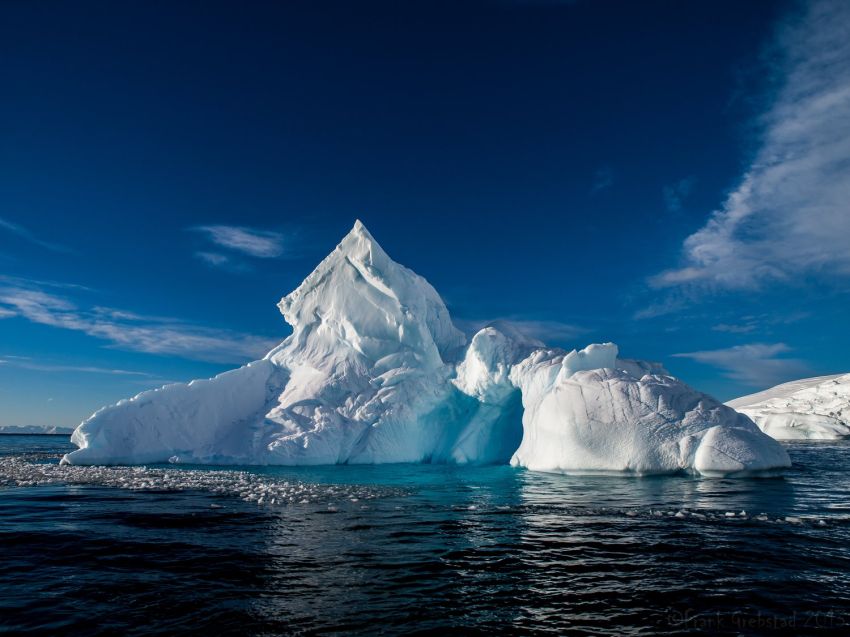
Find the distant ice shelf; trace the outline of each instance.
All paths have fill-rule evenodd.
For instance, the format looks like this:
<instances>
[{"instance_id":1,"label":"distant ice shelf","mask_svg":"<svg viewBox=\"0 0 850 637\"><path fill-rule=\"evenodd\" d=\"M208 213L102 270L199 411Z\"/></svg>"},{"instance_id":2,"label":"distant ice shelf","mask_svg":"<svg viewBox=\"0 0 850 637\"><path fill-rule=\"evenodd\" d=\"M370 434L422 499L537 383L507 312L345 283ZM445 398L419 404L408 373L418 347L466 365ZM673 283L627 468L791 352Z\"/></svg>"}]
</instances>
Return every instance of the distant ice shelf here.
<instances>
[{"instance_id":1,"label":"distant ice shelf","mask_svg":"<svg viewBox=\"0 0 850 637\"><path fill-rule=\"evenodd\" d=\"M808 439L823 440L838 439L850 436L850 373L803 379L781 384L767 390L732 400L725 404L753 419L763 432L778 440Z\"/></svg>"},{"instance_id":2,"label":"distant ice shelf","mask_svg":"<svg viewBox=\"0 0 850 637\"><path fill-rule=\"evenodd\" d=\"M748 418L680 382L656 364L618 358L616 344L596 344L570 353L527 338L507 324L495 323L480 330L470 341L454 326L441 297L425 279L391 260L360 221L295 291L282 298L279 308L294 332L263 359L210 379L166 386L101 409L77 427L71 439L79 448L62 459L67 464L105 464L172 463L301 465L412 462L472 464L508 463L540 471L650 474L683 471L704 475L741 475L789 467L787 452Z\"/></svg>"},{"instance_id":3,"label":"distant ice shelf","mask_svg":"<svg viewBox=\"0 0 850 637\"><path fill-rule=\"evenodd\" d=\"M45 435L69 435L75 430L71 427L49 426L27 425L0 425L0 434L16 434Z\"/></svg>"}]
</instances>

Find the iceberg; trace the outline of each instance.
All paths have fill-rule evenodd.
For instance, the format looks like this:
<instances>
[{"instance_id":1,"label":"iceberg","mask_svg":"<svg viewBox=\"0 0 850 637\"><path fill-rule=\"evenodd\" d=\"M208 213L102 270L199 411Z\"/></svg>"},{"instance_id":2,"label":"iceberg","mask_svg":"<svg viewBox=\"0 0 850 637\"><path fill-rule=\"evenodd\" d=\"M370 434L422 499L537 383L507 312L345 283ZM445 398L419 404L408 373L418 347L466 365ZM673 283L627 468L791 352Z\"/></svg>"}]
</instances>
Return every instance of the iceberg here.
<instances>
[{"instance_id":1,"label":"iceberg","mask_svg":"<svg viewBox=\"0 0 850 637\"><path fill-rule=\"evenodd\" d=\"M151 390L97 411L75 430L71 440L79 448L62 459L65 464L130 464L163 463L312 465L412 462L472 464L510 463L534 470L651 473L683 471L705 475L724 475L778 469L791 464L783 448L743 415L686 386L656 364L619 358L614 344L591 345L578 353L549 348L505 323L495 322L468 338L454 326L440 295L425 279L391 259L359 220L340 243L295 290L277 305L294 332L262 359L215 377Z\"/></svg>"},{"instance_id":2,"label":"iceberg","mask_svg":"<svg viewBox=\"0 0 850 637\"><path fill-rule=\"evenodd\" d=\"M819 440L839 439L850 436L850 374L839 374L798 380L782 384L760 392L735 399L726 404L751 418L763 432L778 440L808 439Z\"/></svg>"},{"instance_id":3,"label":"iceberg","mask_svg":"<svg viewBox=\"0 0 850 637\"><path fill-rule=\"evenodd\" d=\"M667 374L663 369L634 361L620 360L616 344L591 344L585 350L569 352L539 350L513 368L511 372L514 383L521 388L524 409L523 422L525 434L511 462L533 470L570 473L632 473L641 475L685 471L710 476L757 473L791 465L784 449L764 435L751 420Z\"/></svg>"}]
</instances>

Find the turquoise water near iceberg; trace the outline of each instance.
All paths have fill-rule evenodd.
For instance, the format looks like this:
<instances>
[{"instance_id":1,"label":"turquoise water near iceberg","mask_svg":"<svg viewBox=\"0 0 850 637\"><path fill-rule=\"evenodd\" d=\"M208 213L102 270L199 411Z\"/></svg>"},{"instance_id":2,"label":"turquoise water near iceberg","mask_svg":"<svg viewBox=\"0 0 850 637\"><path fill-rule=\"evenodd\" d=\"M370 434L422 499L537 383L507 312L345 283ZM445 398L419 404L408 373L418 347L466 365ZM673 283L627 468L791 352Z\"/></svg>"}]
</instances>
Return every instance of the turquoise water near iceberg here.
<instances>
[{"instance_id":1,"label":"turquoise water near iceberg","mask_svg":"<svg viewBox=\"0 0 850 637\"><path fill-rule=\"evenodd\" d=\"M599 634L850 634L850 442L787 444L795 466L781 478L720 480L685 477L575 477L534 473L513 468L398 465L303 468L220 468L176 467L118 468L58 467L58 458L70 448L66 438L50 436L0 436L0 633L126 635L159 634Z\"/></svg>"}]
</instances>

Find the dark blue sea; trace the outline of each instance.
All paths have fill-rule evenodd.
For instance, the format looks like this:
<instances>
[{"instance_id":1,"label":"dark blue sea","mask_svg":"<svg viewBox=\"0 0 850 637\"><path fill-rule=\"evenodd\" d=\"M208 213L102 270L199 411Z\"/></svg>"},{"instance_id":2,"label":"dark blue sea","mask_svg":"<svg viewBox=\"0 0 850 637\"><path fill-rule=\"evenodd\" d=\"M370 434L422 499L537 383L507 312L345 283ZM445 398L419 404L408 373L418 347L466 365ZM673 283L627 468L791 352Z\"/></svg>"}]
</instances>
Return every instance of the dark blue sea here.
<instances>
[{"instance_id":1,"label":"dark blue sea","mask_svg":"<svg viewBox=\"0 0 850 637\"><path fill-rule=\"evenodd\" d=\"M726 480L685 477L572 477L534 473L506 467L409 466L209 469L196 467L78 468L57 466L60 455L71 448L66 438L53 436L0 436L0 633L58 635L202 635L377 634L495 635L820 634L850 635L850 442L788 444L794 466L783 478Z\"/></svg>"}]
</instances>

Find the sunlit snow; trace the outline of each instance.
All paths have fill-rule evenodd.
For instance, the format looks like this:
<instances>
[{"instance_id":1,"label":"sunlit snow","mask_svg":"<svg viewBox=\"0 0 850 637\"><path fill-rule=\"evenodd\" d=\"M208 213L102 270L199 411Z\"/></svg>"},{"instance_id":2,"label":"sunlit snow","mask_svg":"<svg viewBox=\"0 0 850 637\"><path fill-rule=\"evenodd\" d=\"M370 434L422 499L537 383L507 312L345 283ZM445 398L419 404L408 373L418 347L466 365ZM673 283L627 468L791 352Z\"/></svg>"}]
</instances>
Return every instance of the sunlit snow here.
<instances>
[{"instance_id":1,"label":"sunlit snow","mask_svg":"<svg viewBox=\"0 0 850 637\"><path fill-rule=\"evenodd\" d=\"M850 436L850 374L804 379L785 383L758 393L738 398L726 404L753 419L764 432L776 439L836 439Z\"/></svg>"}]
</instances>

